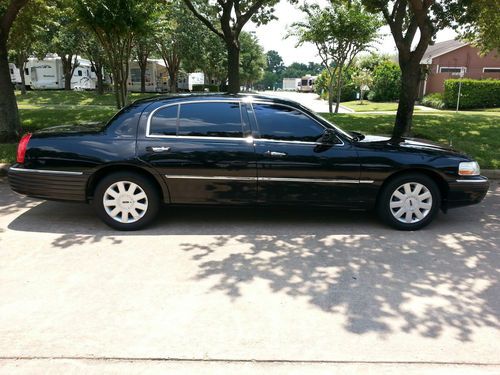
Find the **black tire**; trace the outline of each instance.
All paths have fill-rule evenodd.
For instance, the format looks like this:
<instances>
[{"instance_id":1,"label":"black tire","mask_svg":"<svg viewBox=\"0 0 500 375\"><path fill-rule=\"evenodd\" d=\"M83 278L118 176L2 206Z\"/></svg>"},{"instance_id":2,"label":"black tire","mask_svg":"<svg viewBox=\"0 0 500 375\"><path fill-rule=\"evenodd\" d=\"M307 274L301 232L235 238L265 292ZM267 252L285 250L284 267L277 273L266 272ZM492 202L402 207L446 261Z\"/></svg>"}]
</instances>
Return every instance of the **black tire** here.
<instances>
[{"instance_id":1,"label":"black tire","mask_svg":"<svg viewBox=\"0 0 500 375\"><path fill-rule=\"evenodd\" d=\"M131 172L117 172L108 175L100 180L95 189L92 204L98 216L109 226L115 229L125 231L131 231L140 229L146 226L152 222L158 214L160 206L160 195L156 186L147 178L139 174ZM137 195L129 195L125 199L117 200L117 206L106 207L104 203L104 197L110 198L109 189L121 184L126 188L130 188L135 184L138 188L134 190ZM127 219L133 222L120 222L116 214L116 219L112 217L110 212L113 207L117 208L123 211L127 211ZM138 218L132 216L132 209ZM141 205L141 209L135 207L134 205ZM136 196L141 199L134 200ZM116 194L121 194L115 190ZM145 194L145 198L141 197ZM129 207L125 205L132 205Z\"/></svg>"},{"instance_id":2,"label":"black tire","mask_svg":"<svg viewBox=\"0 0 500 375\"><path fill-rule=\"evenodd\" d=\"M434 219L438 212L441 205L441 196L440 191L436 183L429 177L425 175L416 173L408 173L396 177L389 181L383 188L378 198L377 205L377 213L382 220L389 225L399 230L405 230L409 231L421 229L430 223ZM405 183L416 191L419 183L423 187L420 194L406 194ZM398 219L396 216L401 213L400 208L403 210L404 219L402 216ZM431 199L419 199L427 196L429 191ZM417 217L417 209L419 215L424 216L421 218ZM391 202L397 207L391 208ZM411 218L408 222L407 215ZM400 196L406 197L402 200Z\"/></svg>"}]
</instances>

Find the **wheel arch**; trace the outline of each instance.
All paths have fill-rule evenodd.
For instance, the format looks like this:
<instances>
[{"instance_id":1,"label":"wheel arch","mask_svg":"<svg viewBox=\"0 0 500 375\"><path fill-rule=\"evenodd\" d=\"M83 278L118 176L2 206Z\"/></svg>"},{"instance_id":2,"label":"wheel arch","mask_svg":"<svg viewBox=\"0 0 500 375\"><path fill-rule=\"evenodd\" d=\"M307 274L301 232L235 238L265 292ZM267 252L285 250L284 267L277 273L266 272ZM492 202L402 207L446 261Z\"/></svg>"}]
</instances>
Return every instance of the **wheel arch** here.
<instances>
[{"instance_id":1,"label":"wheel arch","mask_svg":"<svg viewBox=\"0 0 500 375\"><path fill-rule=\"evenodd\" d=\"M441 209L446 211L446 205L449 189L448 185L446 181L441 174L434 170L425 168L415 167L411 167L413 168L408 168L395 172L385 179L383 183L380 187L377 194L376 202L378 202L382 193L389 182L390 182L394 179L403 175L408 174L421 174L431 178L437 185L439 189L441 196Z\"/></svg>"},{"instance_id":2,"label":"wheel arch","mask_svg":"<svg viewBox=\"0 0 500 375\"><path fill-rule=\"evenodd\" d=\"M131 172L139 174L153 182L161 196L160 197L161 201L168 203L170 202L170 196L168 188L165 182L157 175L146 169L136 165L124 164L111 164L103 167L94 172L88 179L86 189L86 197L88 201L93 199L94 192L97 185L104 177L112 173L121 172Z\"/></svg>"}]
</instances>

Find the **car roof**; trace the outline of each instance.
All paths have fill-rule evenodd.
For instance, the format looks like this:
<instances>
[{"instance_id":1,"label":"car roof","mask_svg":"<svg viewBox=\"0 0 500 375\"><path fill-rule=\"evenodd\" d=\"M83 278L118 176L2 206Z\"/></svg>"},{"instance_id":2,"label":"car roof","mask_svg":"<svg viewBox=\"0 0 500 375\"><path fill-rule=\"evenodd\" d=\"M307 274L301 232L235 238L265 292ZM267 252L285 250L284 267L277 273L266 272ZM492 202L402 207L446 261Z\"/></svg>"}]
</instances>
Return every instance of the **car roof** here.
<instances>
[{"instance_id":1,"label":"car roof","mask_svg":"<svg viewBox=\"0 0 500 375\"><path fill-rule=\"evenodd\" d=\"M250 93L231 94L225 93L199 93L195 94L188 93L184 94L160 95L134 101L134 104L149 104L160 101L164 102L167 101L200 101L207 100L205 101L227 99L245 99L251 101L258 100L262 100L275 103L287 104L289 105L300 106L300 104L291 100L272 96L268 96L260 94Z\"/></svg>"}]
</instances>

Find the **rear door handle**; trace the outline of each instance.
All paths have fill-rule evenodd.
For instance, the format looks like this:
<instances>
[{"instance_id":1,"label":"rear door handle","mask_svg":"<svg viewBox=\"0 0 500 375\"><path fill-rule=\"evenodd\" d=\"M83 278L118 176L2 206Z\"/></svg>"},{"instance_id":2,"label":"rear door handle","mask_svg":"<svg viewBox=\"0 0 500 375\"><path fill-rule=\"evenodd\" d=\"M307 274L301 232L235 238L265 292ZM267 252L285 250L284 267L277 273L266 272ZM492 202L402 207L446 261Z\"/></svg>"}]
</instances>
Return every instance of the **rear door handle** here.
<instances>
[{"instance_id":1,"label":"rear door handle","mask_svg":"<svg viewBox=\"0 0 500 375\"><path fill-rule=\"evenodd\" d=\"M265 152L266 157L267 156L274 157L286 157L287 155L287 153L285 152L281 152L271 151L269 150Z\"/></svg>"},{"instance_id":2,"label":"rear door handle","mask_svg":"<svg viewBox=\"0 0 500 375\"><path fill-rule=\"evenodd\" d=\"M162 146L152 146L154 147L149 146L145 149L149 152L156 152L154 153L166 152L170 151L170 147Z\"/></svg>"}]
</instances>

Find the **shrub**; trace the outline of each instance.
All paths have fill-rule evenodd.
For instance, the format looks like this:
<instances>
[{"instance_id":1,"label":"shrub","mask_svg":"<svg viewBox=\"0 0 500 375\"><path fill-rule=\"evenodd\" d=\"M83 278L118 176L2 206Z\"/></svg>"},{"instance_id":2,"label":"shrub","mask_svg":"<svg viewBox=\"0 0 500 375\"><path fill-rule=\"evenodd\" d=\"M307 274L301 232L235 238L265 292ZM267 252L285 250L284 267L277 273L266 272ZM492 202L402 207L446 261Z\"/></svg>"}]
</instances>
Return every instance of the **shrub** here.
<instances>
[{"instance_id":1,"label":"shrub","mask_svg":"<svg viewBox=\"0 0 500 375\"><path fill-rule=\"evenodd\" d=\"M446 107L444 99L444 94L440 93L432 93L427 95L422 99L421 103L422 105L438 109L443 109Z\"/></svg>"},{"instance_id":2,"label":"shrub","mask_svg":"<svg viewBox=\"0 0 500 375\"><path fill-rule=\"evenodd\" d=\"M208 92L219 92L219 87L218 85L202 84L194 84L192 87L192 91L195 92L203 92L208 90Z\"/></svg>"},{"instance_id":3,"label":"shrub","mask_svg":"<svg viewBox=\"0 0 500 375\"><path fill-rule=\"evenodd\" d=\"M459 82L462 81L462 85L460 103L460 108L483 108L496 107L500 106L500 80L488 79L481 80L465 79L450 79L445 81L445 88L444 99L446 106L452 108L456 107L459 87Z\"/></svg>"},{"instance_id":4,"label":"shrub","mask_svg":"<svg viewBox=\"0 0 500 375\"><path fill-rule=\"evenodd\" d=\"M375 102L392 101L398 100L399 96L401 77L401 71L398 65L390 61L384 61L375 68L373 74L374 78L372 87L368 95L368 99Z\"/></svg>"}]
</instances>

